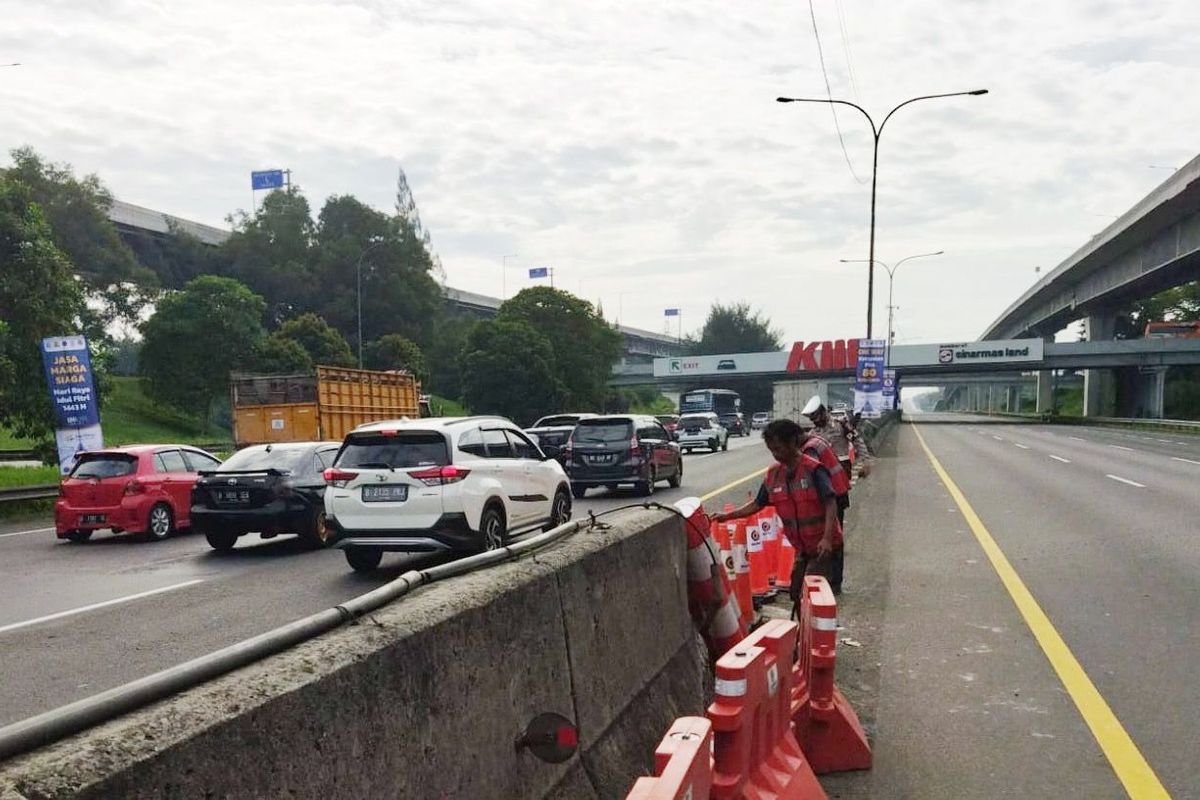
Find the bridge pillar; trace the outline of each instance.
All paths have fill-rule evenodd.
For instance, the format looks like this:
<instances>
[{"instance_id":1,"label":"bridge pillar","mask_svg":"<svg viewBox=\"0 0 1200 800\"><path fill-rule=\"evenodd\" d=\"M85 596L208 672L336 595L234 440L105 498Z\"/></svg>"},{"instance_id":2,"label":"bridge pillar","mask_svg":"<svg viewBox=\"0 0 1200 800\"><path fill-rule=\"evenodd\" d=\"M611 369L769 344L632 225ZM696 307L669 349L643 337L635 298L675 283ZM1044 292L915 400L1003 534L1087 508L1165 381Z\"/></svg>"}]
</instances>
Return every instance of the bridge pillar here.
<instances>
[{"instance_id":1,"label":"bridge pillar","mask_svg":"<svg viewBox=\"0 0 1200 800\"><path fill-rule=\"evenodd\" d=\"M1036 413L1050 413L1054 411L1054 374L1052 370L1040 370L1037 374L1036 397ZM1043 337L1045 343L1053 343L1054 335Z\"/></svg>"},{"instance_id":2,"label":"bridge pillar","mask_svg":"<svg viewBox=\"0 0 1200 800\"><path fill-rule=\"evenodd\" d=\"M1011 413L1020 413L1021 389L1019 386L1013 386L1011 385L1006 388L1005 407L1006 412Z\"/></svg>"},{"instance_id":3,"label":"bridge pillar","mask_svg":"<svg viewBox=\"0 0 1200 800\"><path fill-rule=\"evenodd\" d=\"M1084 371L1084 387L1083 410L1084 416L1112 416L1115 412L1115 384L1113 369L1089 369ZM1089 315L1086 319L1086 333L1088 341L1112 340L1115 332L1116 316L1111 313Z\"/></svg>"}]
</instances>

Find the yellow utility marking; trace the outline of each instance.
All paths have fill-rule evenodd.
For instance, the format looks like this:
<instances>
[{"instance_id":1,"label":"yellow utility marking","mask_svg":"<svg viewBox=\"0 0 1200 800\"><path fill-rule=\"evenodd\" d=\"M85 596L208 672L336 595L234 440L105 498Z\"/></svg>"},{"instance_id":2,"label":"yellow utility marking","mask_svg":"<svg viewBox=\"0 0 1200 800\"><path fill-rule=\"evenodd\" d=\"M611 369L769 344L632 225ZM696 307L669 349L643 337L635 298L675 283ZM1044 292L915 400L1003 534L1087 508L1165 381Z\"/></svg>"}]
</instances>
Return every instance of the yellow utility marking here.
<instances>
[{"instance_id":1,"label":"yellow utility marking","mask_svg":"<svg viewBox=\"0 0 1200 800\"><path fill-rule=\"evenodd\" d=\"M700 497L700 501L704 502L766 473L768 468L765 467L727 484Z\"/></svg>"},{"instance_id":2,"label":"yellow utility marking","mask_svg":"<svg viewBox=\"0 0 1200 800\"><path fill-rule=\"evenodd\" d=\"M937 474L950 493L1028 626L1104 752L1121 783L1132 800L1169 800L1170 796L1144 757L1008 560L960 490L932 452L917 427L913 425L913 430Z\"/></svg>"}]
</instances>

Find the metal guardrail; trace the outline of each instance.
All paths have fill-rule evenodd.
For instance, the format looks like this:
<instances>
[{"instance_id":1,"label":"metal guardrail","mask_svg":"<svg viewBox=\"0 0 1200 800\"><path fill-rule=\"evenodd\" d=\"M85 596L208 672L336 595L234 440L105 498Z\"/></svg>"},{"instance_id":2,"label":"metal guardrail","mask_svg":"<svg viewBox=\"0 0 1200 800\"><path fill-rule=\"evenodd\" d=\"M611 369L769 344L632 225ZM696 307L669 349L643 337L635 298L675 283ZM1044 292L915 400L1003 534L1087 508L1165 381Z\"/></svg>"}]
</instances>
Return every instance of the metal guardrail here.
<instances>
[{"instance_id":1,"label":"metal guardrail","mask_svg":"<svg viewBox=\"0 0 1200 800\"><path fill-rule=\"evenodd\" d=\"M58 496L59 484L43 484L39 485L7 488L0 489L0 503L9 502L24 501L56 498Z\"/></svg>"}]
</instances>

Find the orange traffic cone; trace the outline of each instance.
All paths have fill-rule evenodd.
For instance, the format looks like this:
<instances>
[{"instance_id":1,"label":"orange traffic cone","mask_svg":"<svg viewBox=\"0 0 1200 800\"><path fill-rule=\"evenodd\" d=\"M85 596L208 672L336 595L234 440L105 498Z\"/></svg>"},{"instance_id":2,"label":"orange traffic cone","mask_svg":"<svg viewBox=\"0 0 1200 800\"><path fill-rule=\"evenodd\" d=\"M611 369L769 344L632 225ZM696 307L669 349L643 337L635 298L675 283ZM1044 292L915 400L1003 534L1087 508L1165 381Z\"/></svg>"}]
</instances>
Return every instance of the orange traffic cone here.
<instances>
[{"instance_id":1,"label":"orange traffic cone","mask_svg":"<svg viewBox=\"0 0 1200 800\"><path fill-rule=\"evenodd\" d=\"M753 605L750 575L750 564L748 556L747 531L744 518L726 524L732 529L732 551L735 574L734 589L742 621L749 627L753 621Z\"/></svg>"},{"instance_id":2,"label":"orange traffic cone","mask_svg":"<svg viewBox=\"0 0 1200 800\"><path fill-rule=\"evenodd\" d=\"M790 587L791 577L796 555L794 547L784 531L780 527L779 540L779 555L777 563L777 584Z\"/></svg>"},{"instance_id":3,"label":"orange traffic cone","mask_svg":"<svg viewBox=\"0 0 1200 800\"><path fill-rule=\"evenodd\" d=\"M748 518L746 525L747 545L751 591L753 596L765 596L770 590L768 576L767 558L758 516L756 515Z\"/></svg>"},{"instance_id":4,"label":"orange traffic cone","mask_svg":"<svg viewBox=\"0 0 1200 800\"><path fill-rule=\"evenodd\" d=\"M779 553L779 530L775 523L775 512L773 506L768 506L759 511L759 526L762 533L767 569L768 584L774 585L780 582L778 569Z\"/></svg>"}]
</instances>

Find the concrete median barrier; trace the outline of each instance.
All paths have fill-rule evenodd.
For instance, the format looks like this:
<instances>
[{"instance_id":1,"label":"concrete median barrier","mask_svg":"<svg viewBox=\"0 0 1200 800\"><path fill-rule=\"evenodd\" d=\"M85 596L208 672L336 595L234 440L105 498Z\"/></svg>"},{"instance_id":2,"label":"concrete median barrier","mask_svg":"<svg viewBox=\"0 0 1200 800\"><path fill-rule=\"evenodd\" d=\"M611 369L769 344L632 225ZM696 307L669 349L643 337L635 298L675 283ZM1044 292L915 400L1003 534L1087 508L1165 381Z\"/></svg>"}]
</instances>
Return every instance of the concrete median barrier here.
<instances>
[{"instance_id":1,"label":"concrete median barrier","mask_svg":"<svg viewBox=\"0 0 1200 800\"><path fill-rule=\"evenodd\" d=\"M605 529L587 530L523 559L428 586L352 625L125 717L0 765L0 800L55 798L295 797L300 798L622 798L634 777L652 772L654 747L671 721L705 706L707 658L690 620L686 596L686 541L681 518L659 511L632 510L605 517ZM559 712L578 725L579 752L563 764L547 764L514 745L530 720L542 712Z\"/></svg>"}]
</instances>

